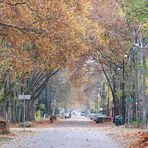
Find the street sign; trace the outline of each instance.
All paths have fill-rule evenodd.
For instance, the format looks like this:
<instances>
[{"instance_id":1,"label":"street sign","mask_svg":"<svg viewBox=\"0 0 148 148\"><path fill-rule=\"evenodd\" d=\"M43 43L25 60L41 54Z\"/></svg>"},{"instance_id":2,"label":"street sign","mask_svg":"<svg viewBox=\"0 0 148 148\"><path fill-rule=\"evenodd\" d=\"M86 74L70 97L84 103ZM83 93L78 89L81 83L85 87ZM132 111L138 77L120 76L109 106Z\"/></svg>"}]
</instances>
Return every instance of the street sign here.
<instances>
[{"instance_id":1,"label":"street sign","mask_svg":"<svg viewBox=\"0 0 148 148\"><path fill-rule=\"evenodd\" d=\"M23 99L27 100L30 100L31 99L31 95L19 95L19 100L25 100Z\"/></svg>"},{"instance_id":2,"label":"street sign","mask_svg":"<svg viewBox=\"0 0 148 148\"><path fill-rule=\"evenodd\" d=\"M127 98L127 103L133 103L134 101L134 99L132 98Z\"/></svg>"},{"instance_id":3,"label":"street sign","mask_svg":"<svg viewBox=\"0 0 148 148\"><path fill-rule=\"evenodd\" d=\"M26 104L25 106L25 100L30 100L31 99L31 95L24 95L24 92L23 95L20 95L18 96L19 100L23 100L24 104L24 108L23 106L24 110L24 133L25 131L25 112L26 112L25 108Z\"/></svg>"}]
</instances>

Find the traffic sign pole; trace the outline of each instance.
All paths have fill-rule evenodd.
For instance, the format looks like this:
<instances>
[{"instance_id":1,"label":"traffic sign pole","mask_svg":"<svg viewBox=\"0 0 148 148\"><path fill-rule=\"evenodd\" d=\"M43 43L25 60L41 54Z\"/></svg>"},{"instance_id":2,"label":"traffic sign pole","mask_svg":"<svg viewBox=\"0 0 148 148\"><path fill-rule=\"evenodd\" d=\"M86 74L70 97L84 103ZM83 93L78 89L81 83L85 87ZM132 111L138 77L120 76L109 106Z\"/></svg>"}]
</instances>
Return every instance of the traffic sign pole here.
<instances>
[{"instance_id":1,"label":"traffic sign pole","mask_svg":"<svg viewBox=\"0 0 148 148\"><path fill-rule=\"evenodd\" d=\"M23 94L24 106L24 133L25 131L25 96L23 92Z\"/></svg>"},{"instance_id":2,"label":"traffic sign pole","mask_svg":"<svg viewBox=\"0 0 148 148\"><path fill-rule=\"evenodd\" d=\"M25 111L26 113L25 106L25 102L26 104L25 100L27 100L31 99L31 96L29 95L25 95L23 92L23 95L19 95L19 100L23 100L23 104L24 112L24 127L23 125L24 129L24 133L25 131L25 122L26 124L25 119Z\"/></svg>"}]
</instances>

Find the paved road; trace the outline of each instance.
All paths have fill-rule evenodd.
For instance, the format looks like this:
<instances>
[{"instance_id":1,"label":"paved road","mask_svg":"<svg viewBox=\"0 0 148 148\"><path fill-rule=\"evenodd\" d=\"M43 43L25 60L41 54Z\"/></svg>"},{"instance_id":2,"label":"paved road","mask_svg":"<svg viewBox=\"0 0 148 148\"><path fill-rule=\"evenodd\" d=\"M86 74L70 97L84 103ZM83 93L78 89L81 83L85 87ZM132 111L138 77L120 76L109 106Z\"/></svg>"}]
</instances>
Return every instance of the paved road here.
<instances>
[{"instance_id":1,"label":"paved road","mask_svg":"<svg viewBox=\"0 0 148 148\"><path fill-rule=\"evenodd\" d=\"M85 118L80 118L75 118L69 119L62 121L61 121L54 127L45 129L41 129L37 131L38 132L33 135L29 135L24 137L19 137L0 147L5 148L122 148L117 143L113 142L113 140L104 133L106 132L96 130L96 128L92 125L92 121L89 120Z\"/></svg>"}]
</instances>

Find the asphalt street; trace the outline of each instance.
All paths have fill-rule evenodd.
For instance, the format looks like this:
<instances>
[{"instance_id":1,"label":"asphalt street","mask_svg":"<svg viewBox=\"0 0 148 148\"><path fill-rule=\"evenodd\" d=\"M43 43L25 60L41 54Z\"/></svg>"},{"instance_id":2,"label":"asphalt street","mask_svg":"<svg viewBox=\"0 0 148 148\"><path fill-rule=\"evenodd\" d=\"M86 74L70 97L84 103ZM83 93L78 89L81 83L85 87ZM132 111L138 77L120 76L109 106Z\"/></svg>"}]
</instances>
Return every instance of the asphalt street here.
<instances>
[{"instance_id":1,"label":"asphalt street","mask_svg":"<svg viewBox=\"0 0 148 148\"><path fill-rule=\"evenodd\" d=\"M35 134L27 135L22 137L18 137L5 144L0 147L3 148L121 148L121 146L111 139L104 131L100 131L96 129L97 128L93 126L92 121L84 117L72 117L74 118L63 120L61 121L57 124L51 128L42 128L37 130L35 129L34 128Z\"/></svg>"}]
</instances>

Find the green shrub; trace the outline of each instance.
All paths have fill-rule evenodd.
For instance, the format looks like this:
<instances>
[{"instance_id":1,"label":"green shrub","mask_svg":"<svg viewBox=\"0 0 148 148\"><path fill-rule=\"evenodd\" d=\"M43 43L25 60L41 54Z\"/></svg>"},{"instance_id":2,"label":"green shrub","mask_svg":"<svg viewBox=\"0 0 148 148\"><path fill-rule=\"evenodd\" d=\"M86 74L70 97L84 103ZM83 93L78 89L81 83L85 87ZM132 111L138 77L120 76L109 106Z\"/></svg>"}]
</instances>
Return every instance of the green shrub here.
<instances>
[{"instance_id":1,"label":"green shrub","mask_svg":"<svg viewBox=\"0 0 148 148\"><path fill-rule=\"evenodd\" d=\"M41 111L39 109L36 113L35 119L37 120L35 121L40 121L41 117Z\"/></svg>"}]
</instances>

